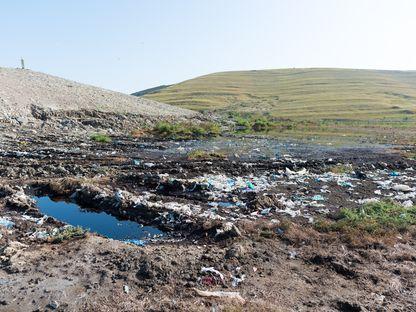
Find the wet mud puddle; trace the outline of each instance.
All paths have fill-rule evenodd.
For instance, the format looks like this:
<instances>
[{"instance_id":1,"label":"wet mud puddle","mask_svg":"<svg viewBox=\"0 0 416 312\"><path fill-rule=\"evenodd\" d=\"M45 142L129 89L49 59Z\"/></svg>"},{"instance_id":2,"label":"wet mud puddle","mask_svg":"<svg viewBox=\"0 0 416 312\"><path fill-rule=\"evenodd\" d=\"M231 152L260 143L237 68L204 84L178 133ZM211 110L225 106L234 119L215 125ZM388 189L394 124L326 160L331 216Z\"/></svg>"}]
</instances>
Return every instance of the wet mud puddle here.
<instances>
[{"instance_id":1,"label":"wet mud puddle","mask_svg":"<svg viewBox=\"0 0 416 312\"><path fill-rule=\"evenodd\" d=\"M63 200L54 200L47 196L34 197L39 209L43 214L53 217L58 220L73 226L79 226L86 230L99 234L108 238L129 242L140 245L144 244L147 240L163 236L163 232L154 227L148 226L144 226L136 222L127 220L120 220L113 216L105 212L98 212L85 209L74 203Z\"/></svg>"}]
</instances>

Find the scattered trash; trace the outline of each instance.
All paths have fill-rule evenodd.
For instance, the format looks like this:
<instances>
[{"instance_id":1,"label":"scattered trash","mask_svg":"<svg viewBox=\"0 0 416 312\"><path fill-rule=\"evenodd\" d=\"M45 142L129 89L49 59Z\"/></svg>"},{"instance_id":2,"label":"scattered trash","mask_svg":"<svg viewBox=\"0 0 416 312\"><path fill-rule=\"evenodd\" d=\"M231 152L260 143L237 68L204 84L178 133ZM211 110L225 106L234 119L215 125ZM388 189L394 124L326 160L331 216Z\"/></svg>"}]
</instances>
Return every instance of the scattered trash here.
<instances>
[{"instance_id":1,"label":"scattered trash","mask_svg":"<svg viewBox=\"0 0 416 312\"><path fill-rule=\"evenodd\" d=\"M338 181L337 184L343 187L353 187L353 184L351 182L343 181Z\"/></svg>"},{"instance_id":2,"label":"scattered trash","mask_svg":"<svg viewBox=\"0 0 416 312\"><path fill-rule=\"evenodd\" d=\"M130 289L128 285L123 285L123 289L124 293L129 294L130 290Z\"/></svg>"},{"instance_id":3,"label":"scattered trash","mask_svg":"<svg viewBox=\"0 0 416 312\"><path fill-rule=\"evenodd\" d=\"M400 173L396 171L392 171L389 175L389 176L396 177L400 176Z\"/></svg>"},{"instance_id":4,"label":"scattered trash","mask_svg":"<svg viewBox=\"0 0 416 312\"><path fill-rule=\"evenodd\" d=\"M37 239L46 239L50 236L48 232L46 231L37 231L35 232L30 236Z\"/></svg>"},{"instance_id":5,"label":"scattered trash","mask_svg":"<svg viewBox=\"0 0 416 312\"><path fill-rule=\"evenodd\" d=\"M263 209L260 213L263 215L268 215L270 213L271 209L272 208L267 208Z\"/></svg>"},{"instance_id":6,"label":"scattered trash","mask_svg":"<svg viewBox=\"0 0 416 312\"><path fill-rule=\"evenodd\" d=\"M241 296L239 292L235 292L215 291L205 291L194 288L194 290L198 296L210 298L226 298L236 300L243 304L245 303L245 299Z\"/></svg>"},{"instance_id":7,"label":"scattered trash","mask_svg":"<svg viewBox=\"0 0 416 312\"><path fill-rule=\"evenodd\" d=\"M22 215L22 218L25 220L33 222L37 224L38 225L43 225L44 221L49 217L47 216L46 215L41 218L38 218L32 217L28 215Z\"/></svg>"},{"instance_id":8,"label":"scattered trash","mask_svg":"<svg viewBox=\"0 0 416 312\"><path fill-rule=\"evenodd\" d=\"M147 241L138 239L127 239L123 241L126 243L128 243L133 244L138 246L143 247L147 244Z\"/></svg>"},{"instance_id":9,"label":"scattered trash","mask_svg":"<svg viewBox=\"0 0 416 312\"><path fill-rule=\"evenodd\" d=\"M396 191L403 192L409 192L413 190L412 188L407 185L399 184L397 184L393 186L392 189Z\"/></svg>"},{"instance_id":10,"label":"scattered trash","mask_svg":"<svg viewBox=\"0 0 416 312\"><path fill-rule=\"evenodd\" d=\"M323 201L325 200L323 196L318 194L318 195L313 196L312 199L312 200L317 201Z\"/></svg>"},{"instance_id":11,"label":"scattered trash","mask_svg":"<svg viewBox=\"0 0 416 312\"><path fill-rule=\"evenodd\" d=\"M15 224L15 223L11 221L7 218L0 217L0 226L2 226L8 229L11 229Z\"/></svg>"},{"instance_id":12,"label":"scattered trash","mask_svg":"<svg viewBox=\"0 0 416 312\"><path fill-rule=\"evenodd\" d=\"M226 222L222 227L221 229L218 229L217 228L215 237L219 239L223 239L228 238L241 236L241 233L239 229L231 222Z\"/></svg>"},{"instance_id":13,"label":"scattered trash","mask_svg":"<svg viewBox=\"0 0 416 312\"><path fill-rule=\"evenodd\" d=\"M355 171L354 175L353 176L353 177L358 179L363 180L367 178L367 175L364 173L360 171Z\"/></svg>"},{"instance_id":14,"label":"scattered trash","mask_svg":"<svg viewBox=\"0 0 416 312\"><path fill-rule=\"evenodd\" d=\"M357 201L360 205L361 204L376 203L380 201L380 199L376 198L369 198L365 199L361 199Z\"/></svg>"},{"instance_id":15,"label":"scattered trash","mask_svg":"<svg viewBox=\"0 0 416 312\"><path fill-rule=\"evenodd\" d=\"M247 180L246 184L249 189L254 190L255 188L255 187L252 182L248 181Z\"/></svg>"},{"instance_id":16,"label":"scattered trash","mask_svg":"<svg viewBox=\"0 0 416 312\"><path fill-rule=\"evenodd\" d=\"M301 176L307 174L308 172L306 168L304 168L296 172L297 171L293 171L286 167L285 171L288 176Z\"/></svg>"},{"instance_id":17,"label":"scattered trash","mask_svg":"<svg viewBox=\"0 0 416 312\"><path fill-rule=\"evenodd\" d=\"M211 273L218 276L223 282L224 280L224 275L220 272L212 267L202 267L201 269L201 273Z\"/></svg>"},{"instance_id":18,"label":"scattered trash","mask_svg":"<svg viewBox=\"0 0 416 312\"><path fill-rule=\"evenodd\" d=\"M141 160L135 159L132 160L133 165L138 166L142 164Z\"/></svg>"},{"instance_id":19,"label":"scattered trash","mask_svg":"<svg viewBox=\"0 0 416 312\"><path fill-rule=\"evenodd\" d=\"M243 275L240 277L232 276L232 286L234 287L238 287L239 284L245 280L245 275Z\"/></svg>"},{"instance_id":20,"label":"scattered trash","mask_svg":"<svg viewBox=\"0 0 416 312\"><path fill-rule=\"evenodd\" d=\"M284 230L279 227L279 228L276 229L276 233L280 235L283 235L284 234Z\"/></svg>"},{"instance_id":21,"label":"scattered trash","mask_svg":"<svg viewBox=\"0 0 416 312\"><path fill-rule=\"evenodd\" d=\"M58 309L60 305L59 304L57 301L52 301L46 306L48 307L53 310L54 310Z\"/></svg>"},{"instance_id":22,"label":"scattered trash","mask_svg":"<svg viewBox=\"0 0 416 312\"><path fill-rule=\"evenodd\" d=\"M298 254L296 251L290 251L289 254L289 259L293 259L292 260L296 258Z\"/></svg>"}]
</instances>

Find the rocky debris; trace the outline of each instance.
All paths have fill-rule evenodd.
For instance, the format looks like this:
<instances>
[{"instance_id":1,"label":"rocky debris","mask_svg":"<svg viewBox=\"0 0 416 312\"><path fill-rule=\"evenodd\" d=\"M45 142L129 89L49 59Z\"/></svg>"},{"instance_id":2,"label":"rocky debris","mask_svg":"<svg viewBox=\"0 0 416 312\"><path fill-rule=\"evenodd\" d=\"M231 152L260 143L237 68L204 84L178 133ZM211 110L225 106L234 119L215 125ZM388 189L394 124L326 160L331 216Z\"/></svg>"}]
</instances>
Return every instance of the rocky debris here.
<instances>
[{"instance_id":1,"label":"rocky debris","mask_svg":"<svg viewBox=\"0 0 416 312\"><path fill-rule=\"evenodd\" d=\"M230 222L225 222L227 223L222 224L222 227L216 230L215 238L220 240L221 239L233 238L241 236L241 232L236 225Z\"/></svg>"},{"instance_id":2,"label":"rocky debris","mask_svg":"<svg viewBox=\"0 0 416 312\"><path fill-rule=\"evenodd\" d=\"M13 192L13 194L7 197L7 200L6 205L12 208L14 208L23 211L27 213L34 212L36 212L35 202L30 196L26 194L22 188L17 188L17 192Z\"/></svg>"},{"instance_id":3,"label":"rocky debris","mask_svg":"<svg viewBox=\"0 0 416 312\"><path fill-rule=\"evenodd\" d=\"M191 310L206 308L226 309L234 305L243 309L262 310L293 308L299 310L329 310L355 307L355 303L364 310L402 310L415 304L413 264L414 245L405 233L393 238L396 243L372 242L370 247L352 247L334 233L326 234L316 232L309 223L319 218L331 218L342 208L358 208L365 202L389 200L411 207L415 201L415 162L392 155L368 155L357 151L332 155L332 159L314 159L289 156L203 161L191 161L181 156L178 149L187 143L128 138L115 136L111 144L96 144L81 136L76 139L52 135L9 132L0 152L0 174L4 179L0 192L0 218L13 223L11 227L0 226L0 293L6 294L3 303L8 310L41 310L54 301L60 305L55 310ZM86 211L106 212L124 221L129 220L158 227L167 232L166 236L149 241L132 239L127 243L90 234L76 236L61 222L37 213L27 214L33 207L27 198L32 195L62 197L83 206ZM395 189L395 185L407 185L406 189Z\"/></svg>"},{"instance_id":4,"label":"rocky debris","mask_svg":"<svg viewBox=\"0 0 416 312\"><path fill-rule=\"evenodd\" d=\"M88 114L100 114L107 118L107 113L120 115L132 114L154 117L190 117L198 114L185 109L174 107L154 101L86 85L41 73L28 70L5 68L0 68L0 119L8 121L18 125L30 123L43 122L51 119L54 114L68 115L66 119L66 126L70 128L72 120L77 120L71 114L84 111ZM100 127L100 122L105 122L105 118L94 118L89 120L88 116L84 112L83 124L95 127Z\"/></svg>"}]
</instances>

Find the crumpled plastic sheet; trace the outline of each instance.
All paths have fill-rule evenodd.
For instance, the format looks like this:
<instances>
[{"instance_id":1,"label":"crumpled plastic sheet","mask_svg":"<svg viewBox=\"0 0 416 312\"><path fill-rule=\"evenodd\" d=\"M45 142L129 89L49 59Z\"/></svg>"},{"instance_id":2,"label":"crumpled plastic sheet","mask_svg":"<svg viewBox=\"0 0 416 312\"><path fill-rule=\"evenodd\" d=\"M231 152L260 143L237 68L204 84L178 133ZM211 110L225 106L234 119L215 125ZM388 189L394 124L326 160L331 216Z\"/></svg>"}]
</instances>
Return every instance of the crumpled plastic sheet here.
<instances>
[{"instance_id":1,"label":"crumpled plastic sheet","mask_svg":"<svg viewBox=\"0 0 416 312\"><path fill-rule=\"evenodd\" d=\"M15 224L15 223L7 218L4 217L0 217L0 226L2 226L8 229L11 229Z\"/></svg>"}]
</instances>

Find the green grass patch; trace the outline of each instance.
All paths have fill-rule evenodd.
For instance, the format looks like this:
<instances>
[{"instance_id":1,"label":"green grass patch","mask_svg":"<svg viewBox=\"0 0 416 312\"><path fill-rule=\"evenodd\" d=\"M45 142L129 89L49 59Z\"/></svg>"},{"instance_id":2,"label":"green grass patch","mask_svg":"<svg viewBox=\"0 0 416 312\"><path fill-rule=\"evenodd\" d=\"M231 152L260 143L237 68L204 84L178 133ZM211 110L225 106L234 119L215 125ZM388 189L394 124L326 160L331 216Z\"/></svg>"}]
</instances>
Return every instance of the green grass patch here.
<instances>
[{"instance_id":1,"label":"green grass patch","mask_svg":"<svg viewBox=\"0 0 416 312\"><path fill-rule=\"evenodd\" d=\"M409 229L410 226L416 225L416 206L407 208L391 201L383 201L376 203L372 203L364 205L360 208L356 209L342 209L339 214L335 222L324 220L317 221L315 225L318 230L326 232L333 231L349 232L354 231L366 232L370 234L381 235L393 232L403 232Z\"/></svg>"},{"instance_id":2,"label":"green grass patch","mask_svg":"<svg viewBox=\"0 0 416 312\"><path fill-rule=\"evenodd\" d=\"M198 124L184 123L175 123L159 122L153 129L153 133L158 136L165 138L176 139L181 139L202 138L213 137L218 136L221 132L220 126L215 123L202 123Z\"/></svg>"},{"instance_id":3,"label":"green grass patch","mask_svg":"<svg viewBox=\"0 0 416 312\"><path fill-rule=\"evenodd\" d=\"M235 128L235 132L241 132L245 133L252 132L263 132L271 130L277 126L277 122L267 113L263 114L237 113L229 113L228 116L230 120L234 122Z\"/></svg>"},{"instance_id":4,"label":"green grass patch","mask_svg":"<svg viewBox=\"0 0 416 312\"><path fill-rule=\"evenodd\" d=\"M62 229L58 230L58 232L53 234L51 237L51 241L54 243L61 243L61 242L75 238L79 238L84 237L86 232L83 228L79 227L67 226Z\"/></svg>"},{"instance_id":5,"label":"green grass patch","mask_svg":"<svg viewBox=\"0 0 416 312\"><path fill-rule=\"evenodd\" d=\"M198 160L217 159L226 159L226 155L222 153L216 152L211 152L200 150L193 150L195 151L191 151L187 156L188 159L191 160Z\"/></svg>"},{"instance_id":6,"label":"green grass patch","mask_svg":"<svg viewBox=\"0 0 416 312\"><path fill-rule=\"evenodd\" d=\"M330 169L331 172L337 174L344 174L352 172L352 166L348 164L339 164L332 166Z\"/></svg>"},{"instance_id":7,"label":"green grass patch","mask_svg":"<svg viewBox=\"0 0 416 312\"><path fill-rule=\"evenodd\" d=\"M109 143L111 142L111 138L107 135L105 134L95 133L90 136L90 139L95 142L104 143Z\"/></svg>"}]
</instances>

